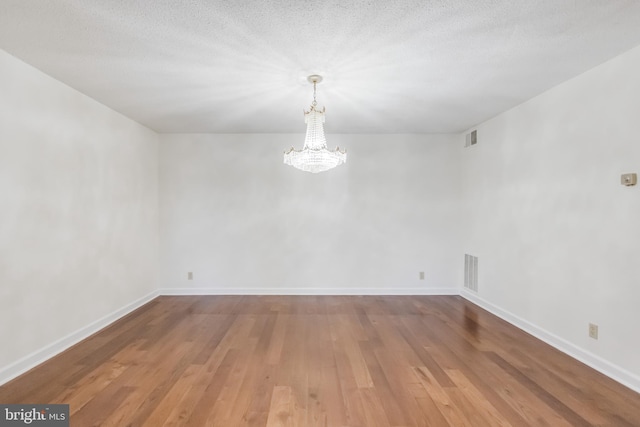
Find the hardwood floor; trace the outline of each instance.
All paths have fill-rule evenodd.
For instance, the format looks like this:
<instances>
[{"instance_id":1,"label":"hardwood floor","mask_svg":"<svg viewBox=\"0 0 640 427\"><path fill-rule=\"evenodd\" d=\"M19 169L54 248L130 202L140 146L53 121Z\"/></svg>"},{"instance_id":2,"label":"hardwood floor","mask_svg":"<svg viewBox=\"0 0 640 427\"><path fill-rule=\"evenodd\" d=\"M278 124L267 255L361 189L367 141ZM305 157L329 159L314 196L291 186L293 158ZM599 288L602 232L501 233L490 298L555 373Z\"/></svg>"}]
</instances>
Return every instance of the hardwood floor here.
<instances>
[{"instance_id":1,"label":"hardwood floor","mask_svg":"<svg viewBox=\"0 0 640 427\"><path fill-rule=\"evenodd\" d=\"M404 296L346 297L324 296L192 296L158 298L95 335L0 388L0 403L70 403L71 426L336 426L624 426L640 426L640 395L613 381L457 296L408 297Z\"/></svg>"}]
</instances>

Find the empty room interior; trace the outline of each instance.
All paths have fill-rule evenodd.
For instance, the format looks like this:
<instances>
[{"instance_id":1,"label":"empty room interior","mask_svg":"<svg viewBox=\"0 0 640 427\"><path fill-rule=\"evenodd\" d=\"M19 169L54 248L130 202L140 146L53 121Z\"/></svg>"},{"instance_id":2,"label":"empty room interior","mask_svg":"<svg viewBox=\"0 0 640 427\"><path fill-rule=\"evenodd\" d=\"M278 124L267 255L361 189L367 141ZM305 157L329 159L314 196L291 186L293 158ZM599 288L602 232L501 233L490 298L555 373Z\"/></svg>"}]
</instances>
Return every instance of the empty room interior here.
<instances>
[{"instance_id":1,"label":"empty room interior","mask_svg":"<svg viewBox=\"0 0 640 427\"><path fill-rule=\"evenodd\" d=\"M528 426L640 426L640 187L640 1L551 0L294 2L290 0L206 1L0 0L0 405L66 405L72 426Z\"/></svg>"}]
</instances>

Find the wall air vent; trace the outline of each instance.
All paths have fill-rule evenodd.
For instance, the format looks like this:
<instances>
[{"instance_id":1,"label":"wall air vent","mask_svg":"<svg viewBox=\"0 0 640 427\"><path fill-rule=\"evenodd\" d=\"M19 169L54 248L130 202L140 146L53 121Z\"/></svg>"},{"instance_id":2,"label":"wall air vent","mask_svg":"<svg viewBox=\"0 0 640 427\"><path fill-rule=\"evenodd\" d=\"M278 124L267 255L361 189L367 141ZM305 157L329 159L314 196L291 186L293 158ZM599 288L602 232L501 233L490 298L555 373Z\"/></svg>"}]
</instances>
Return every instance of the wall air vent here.
<instances>
[{"instance_id":1,"label":"wall air vent","mask_svg":"<svg viewBox=\"0 0 640 427\"><path fill-rule=\"evenodd\" d=\"M477 130L473 130L473 131L467 134L466 135L465 144L465 148L477 144Z\"/></svg>"},{"instance_id":2,"label":"wall air vent","mask_svg":"<svg viewBox=\"0 0 640 427\"><path fill-rule=\"evenodd\" d=\"M465 267L464 288L477 292L478 290L478 258L469 254L465 254Z\"/></svg>"}]
</instances>

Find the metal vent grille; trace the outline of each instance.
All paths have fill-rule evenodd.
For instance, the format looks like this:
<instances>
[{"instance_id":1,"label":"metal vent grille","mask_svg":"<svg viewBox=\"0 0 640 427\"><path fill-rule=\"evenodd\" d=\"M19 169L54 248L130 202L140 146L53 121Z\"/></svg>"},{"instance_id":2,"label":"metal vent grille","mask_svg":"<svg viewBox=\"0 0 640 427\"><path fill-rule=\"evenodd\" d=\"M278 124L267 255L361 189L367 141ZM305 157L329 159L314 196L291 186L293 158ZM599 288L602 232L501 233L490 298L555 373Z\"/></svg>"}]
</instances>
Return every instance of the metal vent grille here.
<instances>
[{"instance_id":1,"label":"metal vent grille","mask_svg":"<svg viewBox=\"0 0 640 427\"><path fill-rule=\"evenodd\" d=\"M477 292L478 290L478 258L469 254L465 254L465 269L464 288Z\"/></svg>"},{"instance_id":2,"label":"metal vent grille","mask_svg":"<svg viewBox=\"0 0 640 427\"><path fill-rule=\"evenodd\" d=\"M466 135L465 143L465 147L469 147L477 144L477 130L473 130L473 131L467 134Z\"/></svg>"}]
</instances>

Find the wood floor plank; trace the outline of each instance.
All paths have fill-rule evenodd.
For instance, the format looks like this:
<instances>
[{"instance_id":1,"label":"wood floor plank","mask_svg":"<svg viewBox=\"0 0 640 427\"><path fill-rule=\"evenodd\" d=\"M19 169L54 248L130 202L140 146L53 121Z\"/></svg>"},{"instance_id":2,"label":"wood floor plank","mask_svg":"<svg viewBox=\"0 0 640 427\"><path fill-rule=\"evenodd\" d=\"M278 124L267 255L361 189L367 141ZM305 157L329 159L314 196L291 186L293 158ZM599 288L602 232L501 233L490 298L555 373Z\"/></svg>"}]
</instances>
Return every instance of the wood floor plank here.
<instances>
[{"instance_id":1,"label":"wood floor plank","mask_svg":"<svg viewBox=\"0 0 640 427\"><path fill-rule=\"evenodd\" d=\"M117 426L112 423L107 424L106 419L113 415L118 407L127 399L135 389L132 387L115 387L107 386L102 392L98 394L79 410L73 412L70 418L73 425L90 426Z\"/></svg>"},{"instance_id":2,"label":"wood floor plank","mask_svg":"<svg viewBox=\"0 0 640 427\"><path fill-rule=\"evenodd\" d=\"M185 395L190 389L201 369L201 365L190 365L184 372L180 379L175 383L173 387L166 393L164 397L154 409L154 411L146 418L145 423L149 425L153 425L162 426L169 419L171 414L175 407L175 402L180 402Z\"/></svg>"},{"instance_id":3,"label":"wood floor plank","mask_svg":"<svg viewBox=\"0 0 640 427\"><path fill-rule=\"evenodd\" d=\"M0 403L70 403L71 426L256 426L363 427L480 426L640 426L640 395L565 355L458 296L243 296L162 296L0 388Z\"/></svg>"},{"instance_id":4,"label":"wood floor plank","mask_svg":"<svg viewBox=\"0 0 640 427\"><path fill-rule=\"evenodd\" d=\"M307 408L305 426L322 427L328 425L344 425L346 421L346 413L343 403L332 345L330 329L326 316L315 314L305 319L313 325L314 333L306 336L305 345L307 349L308 367L308 389Z\"/></svg>"},{"instance_id":5,"label":"wood floor plank","mask_svg":"<svg viewBox=\"0 0 640 427\"><path fill-rule=\"evenodd\" d=\"M258 343L258 337L253 337L248 340L247 345L239 349L234 364L233 368L229 374L215 402L210 402L212 409L205 423L207 425L223 425L227 423L229 419L242 419L247 412L252 398L252 393L255 383L259 380L258 376L254 375L254 371L262 368L262 366L257 364L260 359L253 354Z\"/></svg>"},{"instance_id":6,"label":"wood floor plank","mask_svg":"<svg viewBox=\"0 0 640 427\"><path fill-rule=\"evenodd\" d=\"M500 385L496 390L498 394L524 421L525 425L545 427L548 426L562 426L567 427L571 425L568 421L564 419L552 408L546 405L544 401L537 396L534 391L529 389L507 372L499 373L497 372L492 374L498 381Z\"/></svg>"},{"instance_id":7,"label":"wood floor plank","mask_svg":"<svg viewBox=\"0 0 640 427\"><path fill-rule=\"evenodd\" d=\"M502 369L541 399L547 406L551 408L565 419L572 425L577 426L589 426L590 424L581 416L562 403L562 402L546 390L541 387L535 382L518 370L517 368L510 364L495 353L490 352L486 355Z\"/></svg>"},{"instance_id":8,"label":"wood floor plank","mask_svg":"<svg viewBox=\"0 0 640 427\"><path fill-rule=\"evenodd\" d=\"M463 408L456 407L449 394L446 389L453 389L453 387L442 387L427 367L416 367L414 371L427 393L432 399L439 411L451 426L470 427L474 427L472 420L468 419Z\"/></svg>"},{"instance_id":9,"label":"wood floor plank","mask_svg":"<svg viewBox=\"0 0 640 427\"><path fill-rule=\"evenodd\" d=\"M573 411L579 411L581 416L591 425L601 425L634 426L634 419L637 415L637 411L628 407L614 404L617 409L613 412L609 406L612 402L606 397L618 394L624 389L618 384L607 381L604 385L597 379L606 379L604 375L596 371L579 369L585 367L582 363L575 361L571 364L557 364L557 361L546 354L535 351L524 352L517 348L508 353L498 351L499 355L541 387L547 390L563 390L563 392L553 395ZM584 401L591 401L591 405L584 405Z\"/></svg>"},{"instance_id":10,"label":"wood floor plank","mask_svg":"<svg viewBox=\"0 0 640 427\"><path fill-rule=\"evenodd\" d=\"M269 347L267 353L267 363L274 365L278 363L280 359L286 333L286 328L289 321L289 315L285 314L278 314L277 316L272 338L269 344Z\"/></svg>"},{"instance_id":11,"label":"wood floor plank","mask_svg":"<svg viewBox=\"0 0 640 427\"><path fill-rule=\"evenodd\" d=\"M485 400L498 409L502 415L512 424L516 426L528 424L521 414L521 408L513 409L510 391L504 387L504 383L496 374L484 357L477 357L482 354L473 347L469 347L465 340L452 339L452 334L456 333L449 328L450 323L442 322L440 318L435 318L430 315L422 318L412 317L401 320L411 331L421 343L430 345L424 348L444 371L460 369L483 394ZM497 371L501 376L504 372Z\"/></svg>"},{"instance_id":12,"label":"wood floor plank","mask_svg":"<svg viewBox=\"0 0 640 427\"><path fill-rule=\"evenodd\" d=\"M402 356L406 353L392 351L385 349L376 349L374 352L380 366L388 383L390 389L406 420L406 426L419 426L424 425L424 421L421 408L411 392L412 387L416 386L420 383Z\"/></svg>"},{"instance_id":13,"label":"wood floor plank","mask_svg":"<svg viewBox=\"0 0 640 427\"><path fill-rule=\"evenodd\" d=\"M398 331L410 345L413 351L425 366L433 375L441 387L450 387L454 386L450 378L446 374L443 368L434 360L432 355L427 350L408 328L401 323L398 327Z\"/></svg>"},{"instance_id":14,"label":"wood floor plank","mask_svg":"<svg viewBox=\"0 0 640 427\"><path fill-rule=\"evenodd\" d=\"M361 352L364 358L372 378L373 385L380 400L381 405L388 420L390 425L397 426L410 425L408 418L397 401L398 395L394 393L378 360L370 343L364 341L360 343Z\"/></svg>"},{"instance_id":15,"label":"wood floor plank","mask_svg":"<svg viewBox=\"0 0 640 427\"><path fill-rule=\"evenodd\" d=\"M276 385L277 371L277 366L270 364L260 364L254 362L257 368L261 370L257 383L253 384L254 388L251 392L251 400L243 418L244 425L251 426L264 426L268 416L271 400L271 392ZM233 418L227 418L224 423L219 425L224 425L233 422Z\"/></svg>"},{"instance_id":16,"label":"wood floor plank","mask_svg":"<svg viewBox=\"0 0 640 427\"><path fill-rule=\"evenodd\" d=\"M222 391L233 368L238 359L239 350L234 349L230 349L227 353L223 361L219 366L210 382L206 387L190 413L179 416L186 421L184 425L204 426L211 412L218 397Z\"/></svg>"},{"instance_id":17,"label":"wood floor plank","mask_svg":"<svg viewBox=\"0 0 640 427\"><path fill-rule=\"evenodd\" d=\"M293 427L293 400L291 387L283 386L276 386L273 390L271 402L266 427Z\"/></svg>"},{"instance_id":18,"label":"wood floor plank","mask_svg":"<svg viewBox=\"0 0 640 427\"><path fill-rule=\"evenodd\" d=\"M481 392L458 370L447 370L448 375L456 385L458 389L474 407L474 412L478 414L478 417L483 418L489 426L511 426L511 423L505 418L501 414L490 402L486 400Z\"/></svg>"},{"instance_id":19,"label":"wood floor plank","mask_svg":"<svg viewBox=\"0 0 640 427\"><path fill-rule=\"evenodd\" d=\"M81 408L99 392L125 372L128 367L127 365L115 360L111 360L108 362L100 365L71 387L66 388L63 392L53 399L53 402L63 402L70 405L70 410L72 413Z\"/></svg>"},{"instance_id":20,"label":"wood floor plank","mask_svg":"<svg viewBox=\"0 0 640 427\"><path fill-rule=\"evenodd\" d=\"M257 389L264 390L265 386L273 384L273 379L269 378L264 377L269 344L272 338L276 321L276 317L272 315L257 315L256 322L249 335L249 340L242 348L243 359L237 362L232 374L227 381L228 385L225 389L227 395L221 395L214 411L209 418L208 424L217 425L224 425L230 420L242 419L243 421L248 422L247 414L251 412L261 412L268 409L257 404L254 396ZM271 377L274 375L266 373L266 377ZM223 402L227 410L222 410Z\"/></svg>"},{"instance_id":21,"label":"wood floor plank","mask_svg":"<svg viewBox=\"0 0 640 427\"><path fill-rule=\"evenodd\" d=\"M365 420L362 403L355 377L345 351L338 341L334 339L333 344L333 352L337 370L340 381L340 387L343 398L344 406L348 425L359 426L364 426Z\"/></svg>"},{"instance_id":22,"label":"wood floor plank","mask_svg":"<svg viewBox=\"0 0 640 427\"><path fill-rule=\"evenodd\" d=\"M451 425L440 411L430 395L423 387L413 384L408 387L411 395L420 409L420 413L418 419L419 421L417 425L445 427L456 427Z\"/></svg>"},{"instance_id":23,"label":"wood floor plank","mask_svg":"<svg viewBox=\"0 0 640 427\"><path fill-rule=\"evenodd\" d=\"M362 338L366 333L357 331L355 336L351 333L358 328L354 328L351 324L355 317L343 316L338 315L330 317L330 324L332 340L337 343L344 351L349 363L358 388L368 388L373 387L373 383L365 361L358 344L358 337Z\"/></svg>"},{"instance_id":24,"label":"wood floor plank","mask_svg":"<svg viewBox=\"0 0 640 427\"><path fill-rule=\"evenodd\" d=\"M222 364L226 362L229 351L238 347L246 340L254 324L253 319L243 316L238 316L232 313L233 322L229 324L229 328L223 336L218 345L207 357L202 365L198 364L199 370L191 385L179 401L171 402L172 410L164 424L167 426L176 426L187 425L191 416L195 410L196 406L210 385ZM151 422L145 422L140 425L146 425L153 426L158 424ZM233 304L223 305L225 310L229 310L229 307L236 307ZM229 319L227 315L223 320Z\"/></svg>"},{"instance_id":25,"label":"wood floor plank","mask_svg":"<svg viewBox=\"0 0 640 427\"><path fill-rule=\"evenodd\" d=\"M363 388L358 390L361 399L366 421L364 425L371 427L391 427L391 424L388 418L387 414L383 408L381 400L374 388Z\"/></svg>"}]
</instances>

